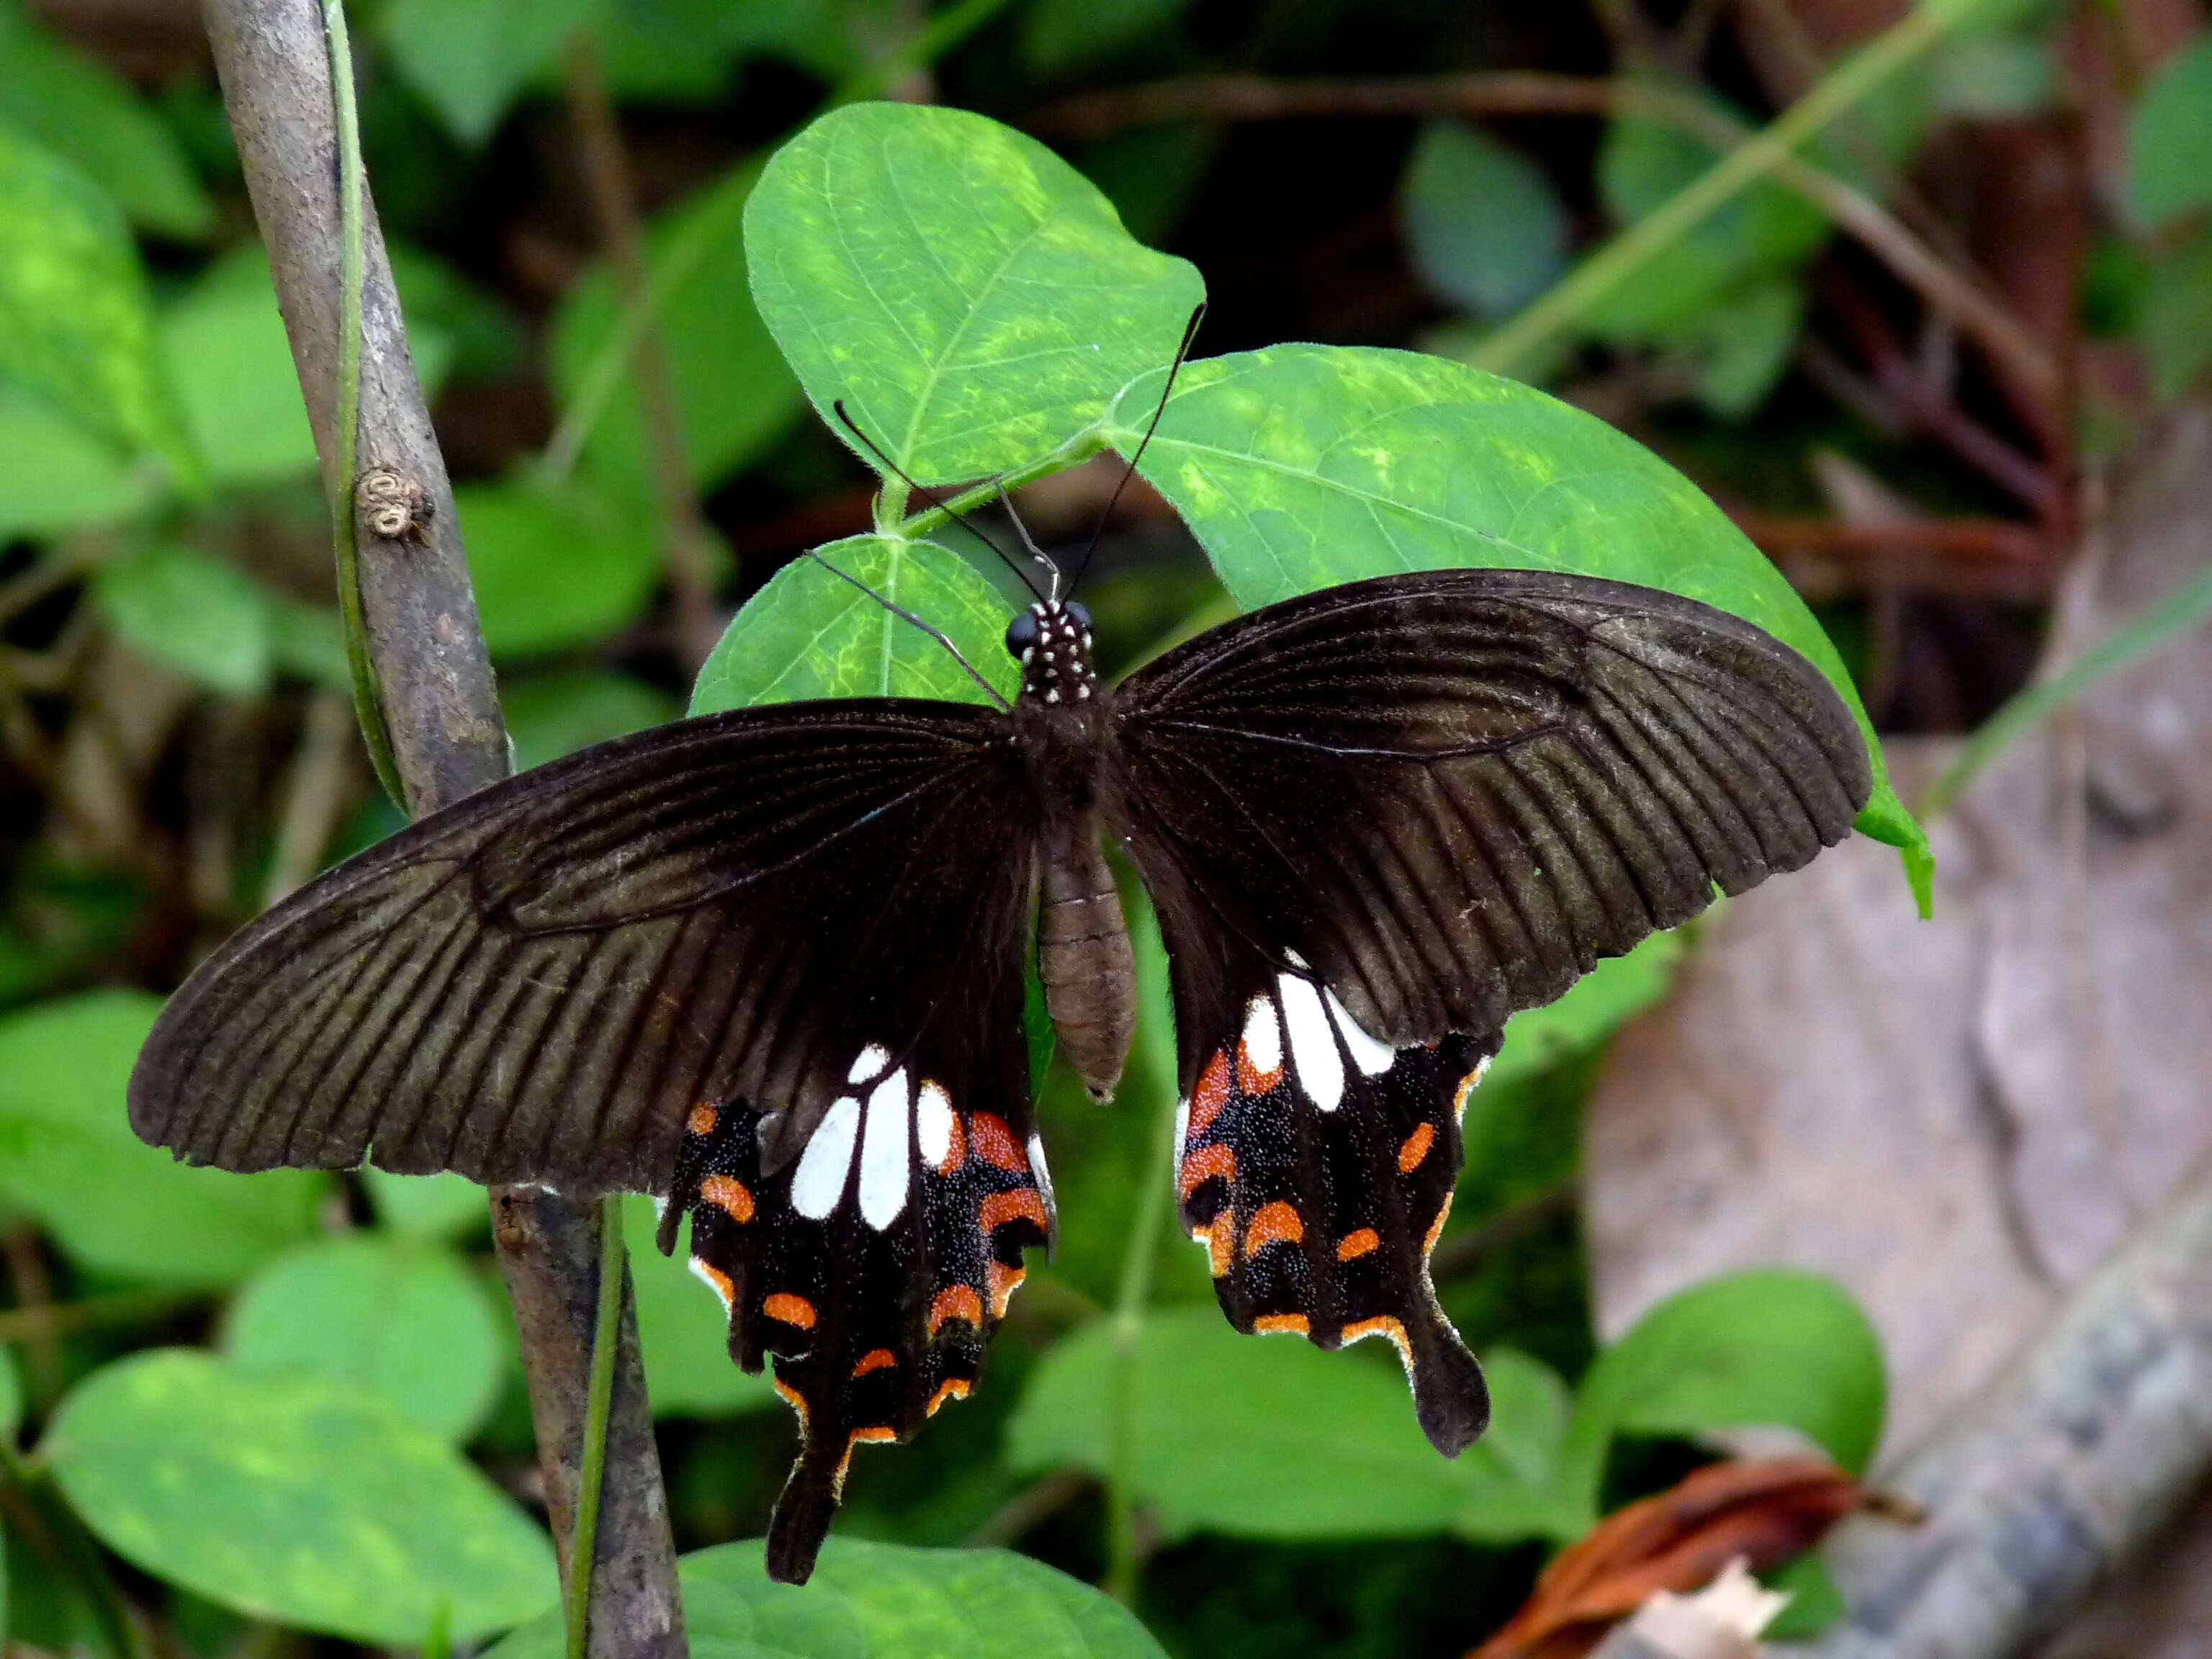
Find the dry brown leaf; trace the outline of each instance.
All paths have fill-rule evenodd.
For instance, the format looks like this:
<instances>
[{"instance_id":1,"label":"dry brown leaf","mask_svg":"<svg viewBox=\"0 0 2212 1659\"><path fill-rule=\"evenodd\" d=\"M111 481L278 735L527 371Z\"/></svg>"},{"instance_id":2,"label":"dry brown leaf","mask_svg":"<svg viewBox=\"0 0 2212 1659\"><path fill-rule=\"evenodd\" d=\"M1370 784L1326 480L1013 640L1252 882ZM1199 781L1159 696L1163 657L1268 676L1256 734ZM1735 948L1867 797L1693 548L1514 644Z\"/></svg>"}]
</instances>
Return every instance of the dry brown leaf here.
<instances>
[{"instance_id":1,"label":"dry brown leaf","mask_svg":"<svg viewBox=\"0 0 2212 1659\"><path fill-rule=\"evenodd\" d=\"M1632 1614L1658 1591L1686 1592L1708 1585L1737 1559L1759 1570L1793 1559L1811 1547L1838 1519L1867 1502L1866 1491L1842 1469L1822 1457L1727 1461L1697 1470L1669 1491L1631 1504L1607 1517L1547 1565L1525 1607L1469 1659L1575 1659L1595 1645L1613 1622Z\"/></svg>"}]
</instances>

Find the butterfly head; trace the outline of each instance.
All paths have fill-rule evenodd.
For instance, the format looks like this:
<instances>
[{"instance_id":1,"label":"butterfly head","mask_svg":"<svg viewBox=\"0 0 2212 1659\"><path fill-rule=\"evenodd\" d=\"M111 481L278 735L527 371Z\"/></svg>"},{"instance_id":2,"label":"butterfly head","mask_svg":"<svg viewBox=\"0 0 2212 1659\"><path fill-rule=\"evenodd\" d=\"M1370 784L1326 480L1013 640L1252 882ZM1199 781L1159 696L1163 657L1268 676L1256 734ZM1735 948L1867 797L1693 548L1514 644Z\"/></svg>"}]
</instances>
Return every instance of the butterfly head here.
<instances>
[{"instance_id":1,"label":"butterfly head","mask_svg":"<svg viewBox=\"0 0 2212 1659\"><path fill-rule=\"evenodd\" d=\"M1054 704L1088 702L1097 693L1097 678L1092 664L1092 618L1086 607L1077 602L1048 599L1037 601L1013 618L1006 633L1007 650L1023 665L1023 698Z\"/></svg>"}]
</instances>

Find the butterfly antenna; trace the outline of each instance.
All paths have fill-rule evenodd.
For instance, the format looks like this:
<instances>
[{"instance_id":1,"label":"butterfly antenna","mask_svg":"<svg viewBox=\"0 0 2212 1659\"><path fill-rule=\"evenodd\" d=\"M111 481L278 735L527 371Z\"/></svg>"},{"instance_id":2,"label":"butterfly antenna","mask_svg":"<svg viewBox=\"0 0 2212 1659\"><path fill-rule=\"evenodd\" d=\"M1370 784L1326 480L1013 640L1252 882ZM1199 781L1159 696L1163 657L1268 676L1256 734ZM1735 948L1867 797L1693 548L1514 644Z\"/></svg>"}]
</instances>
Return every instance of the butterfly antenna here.
<instances>
[{"instance_id":1,"label":"butterfly antenna","mask_svg":"<svg viewBox=\"0 0 2212 1659\"><path fill-rule=\"evenodd\" d=\"M842 398L833 401L833 409L840 422L880 464L930 505L977 536L1006 566L1036 598L1043 599L1018 562L968 519L953 510L937 492L921 485L884 453L851 418Z\"/></svg>"},{"instance_id":2,"label":"butterfly antenna","mask_svg":"<svg viewBox=\"0 0 2212 1659\"><path fill-rule=\"evenodd\" d=\"M1099 543L1115 505L1137 469L1137 465L1159 424L1181 368L1188 356L1206 311L1206 302L1201 300L1190 316L1169 370L1161 397L1137 448L1132 455L1121 478L1116 484L1067 585L1070 592L1078 585Z\"/></svg>"},{"instance_id":3,"label":"butterfly antenna","mask_svg":"<svg viewBox=\"0 0 2212 1659\"><path fill-rule=\"evenodd\" d=\"M1043 568L1050 576L1049 597L1056 602L1060 593L1062 574L1058 566L1037 544L1020 517L1001 479L994 477L992 481L1003 510L1020 536L1024 547L1032 560Z\"/></svg>"},{"instance_id":4,"label":"butterfly antenna","mask_svg":"<svg viewBox=\"0 0 2212 1659\"><path fill-rule=\"evenodd\" d=\"M1012 705L983 677L945 634L827 560L817 550L809 549L806 556L871 599L887 611L913 625L942 646L1002 711L1009 710Z\"/></svg>"}]
</instances>

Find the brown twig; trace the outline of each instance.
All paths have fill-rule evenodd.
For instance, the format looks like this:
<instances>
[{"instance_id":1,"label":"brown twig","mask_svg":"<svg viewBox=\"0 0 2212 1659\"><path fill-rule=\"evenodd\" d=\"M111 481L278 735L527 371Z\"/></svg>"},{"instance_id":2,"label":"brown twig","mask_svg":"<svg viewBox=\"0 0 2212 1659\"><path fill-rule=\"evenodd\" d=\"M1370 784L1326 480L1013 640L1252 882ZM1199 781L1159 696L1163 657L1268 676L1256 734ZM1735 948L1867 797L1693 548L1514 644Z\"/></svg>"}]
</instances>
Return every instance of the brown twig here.
<instances>
[{"instance_id":1,"label":"brown twig","mask_svg":"<svg viewBox=\"0 0 2212 1659\"><path fill-rule=\"evenodd\" d=\"M634 183L617 112L608 93L591 30L580 27L570 37L566 55L566 90L585 178L601 243L623 307L645 318L631 356L653 483L663 520L665 566L672 596L679 648L691 669L702 664L718 638L708 534L686 459L680 410L658 325L651 316L648 276Z\"/></svg>"},{"instance_id":2,"label":"brown twig","mask_svg":"<svg viewBox=\"0 0 2212 1659\"><path fill-rule=\"evenodd\" d=\"M1743 141L1747 131L1719 110L1682 91L1643 80L1579 76L1532 71L1496 71L1428 76L1279 80L1252 75L1192 76L1102 90L1048 106L1029 118L1031 130L1066 139L1091 139L1133 126L1177 121L1243 122L1328 116L1485 118L1514 114L1633 115L1675 127L1724 150ZM2062 383L2059 369L2048 353L2004 307L1865 192L1798 156L1778 163L1773 178L1810 201L1867 248L1936 311L1951 319L2022 385L2055 400Z\"/></svg>"},{"instance_id":3,"label":"brown twig","mask_svg":"<svg viewBox=\"0 0 2212 1659\"><path fill-rule=\"evenodd\" d=\"M366 205L357 469L391 473L416 510L405 540L382 538L374 500L356 504L362 615L396 763L413 811L446 806L506 775L508 752L447 475L410 355L373 204ZM349 481L336 478L342 228L333 95L321 11L315 0L208 0L206 16L217 70L331 493ZM494 1193L501 1262L513 1298L557 1546L565 1550L581 1444L598 1275L599 1206L538 1190ZM675 1573L673 1545L647 1405L633 1310L624 1297L604 1500L592 1572L591 1651L596 1659L671 1659L687 1652Z\"/></svg>"}]
</instances>

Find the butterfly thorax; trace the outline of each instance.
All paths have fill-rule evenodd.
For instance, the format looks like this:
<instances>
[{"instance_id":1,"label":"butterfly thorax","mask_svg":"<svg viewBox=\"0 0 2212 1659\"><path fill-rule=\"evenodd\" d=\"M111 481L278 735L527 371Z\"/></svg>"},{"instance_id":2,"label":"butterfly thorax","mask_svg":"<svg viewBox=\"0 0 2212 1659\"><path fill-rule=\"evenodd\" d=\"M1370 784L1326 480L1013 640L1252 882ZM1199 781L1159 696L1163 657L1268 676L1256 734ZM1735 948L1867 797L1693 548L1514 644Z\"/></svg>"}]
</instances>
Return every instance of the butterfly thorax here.
<instances>
[{"instance_id":1,"label":"butterfly thorax","mask_svg":"<svg viewBox=\"0 0 2212 1659\"><path fill-rule=\"evenodd\" d=\"M1036 944L1039 975L1061 1051L1096 1098L1109 1097L1120 1079L1134 1024L1133 961L1115 882L1100 851L1100 821L1095 798L1101 744L1108 738L1109 693L1099 684L1092 662L1091 619L1084 607L1049 599L1037 602L1010 625L1006 645L1023 666L1023 685L1012 714L1016 734L1044 817Z\"/></svg>"}]
</instances>

